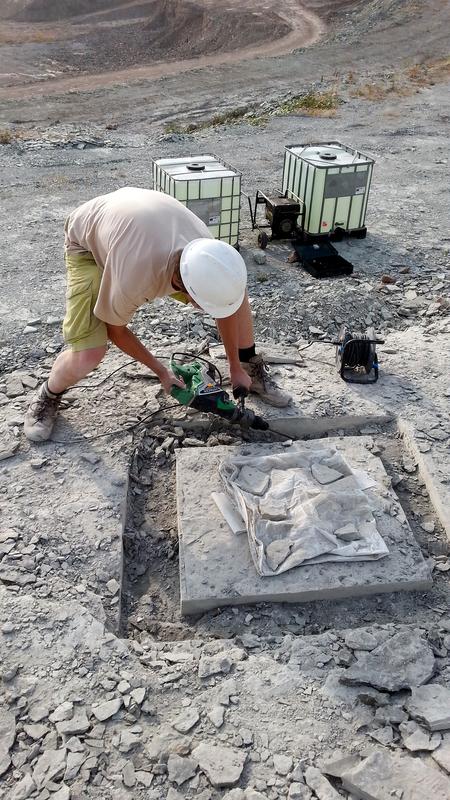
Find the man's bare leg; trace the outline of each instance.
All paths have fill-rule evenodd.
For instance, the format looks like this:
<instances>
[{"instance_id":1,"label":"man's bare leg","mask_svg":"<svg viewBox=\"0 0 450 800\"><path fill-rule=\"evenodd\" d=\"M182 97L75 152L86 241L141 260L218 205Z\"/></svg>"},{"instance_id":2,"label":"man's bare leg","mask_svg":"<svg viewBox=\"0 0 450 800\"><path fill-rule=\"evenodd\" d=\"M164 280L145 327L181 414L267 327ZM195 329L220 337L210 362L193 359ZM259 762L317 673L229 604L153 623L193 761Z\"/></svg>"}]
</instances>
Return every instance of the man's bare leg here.
<instances>
[{"instance_id":1,"label":"man's bare leg","mask_svg":"<svg viewBox=\"0 0 450 800\"><path fill-rule=\"evenodd\" d=\"M45 441L50 437L55 423L62 394L68 388L87 376L102 360L107 350L106 345L77 352L70 350L63 351L57 358L54 363L48 380L40 387L24 417L24 432L28 439L35 441Z\"/></svg>"},{"instance_id":2,"label":"man's bare leg","mask_svg":"<svg viewBox=\"0 0 450 800\"><path fill-rule=\"evenodd\" d=\"M52 367L47 383L49 391L54 394L60 394L70 387L74 385L85 377L99 365L107 351L107 345L76 352L74 352L70 349L64 351L58 355Z\"/></svg>"}]
</instances>

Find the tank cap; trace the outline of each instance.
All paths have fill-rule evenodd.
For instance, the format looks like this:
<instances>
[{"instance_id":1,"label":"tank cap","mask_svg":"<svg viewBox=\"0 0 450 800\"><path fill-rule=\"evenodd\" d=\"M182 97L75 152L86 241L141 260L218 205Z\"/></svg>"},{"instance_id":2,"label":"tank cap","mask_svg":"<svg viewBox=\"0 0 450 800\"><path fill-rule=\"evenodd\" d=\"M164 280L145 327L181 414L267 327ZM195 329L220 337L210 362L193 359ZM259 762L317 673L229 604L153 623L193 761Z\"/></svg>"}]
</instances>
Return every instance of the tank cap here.
<instances>
[{"instance_id":1,"label":"tank cap","mask_svg":"<svg viewBox=\"0 0 450 800\"><path fill-rule=\"evenodd\" d=\"M198 162L191 162L191 163L187 165L187 169L191 171L196 171L200 172L205 170L205 165Z\"/></svg>"},{"instance_id":2,"label":"tank cap","mask_svg":"<svg viewBox=\"0 0 450 800\"><path fill-rule=\"evenodd\" d=\"M323 152L318 151L318 153L321 159L326 160L330 160L328 161L334 160L337 158L336 154L329 151Z\"/></svg>"}]
</instances>

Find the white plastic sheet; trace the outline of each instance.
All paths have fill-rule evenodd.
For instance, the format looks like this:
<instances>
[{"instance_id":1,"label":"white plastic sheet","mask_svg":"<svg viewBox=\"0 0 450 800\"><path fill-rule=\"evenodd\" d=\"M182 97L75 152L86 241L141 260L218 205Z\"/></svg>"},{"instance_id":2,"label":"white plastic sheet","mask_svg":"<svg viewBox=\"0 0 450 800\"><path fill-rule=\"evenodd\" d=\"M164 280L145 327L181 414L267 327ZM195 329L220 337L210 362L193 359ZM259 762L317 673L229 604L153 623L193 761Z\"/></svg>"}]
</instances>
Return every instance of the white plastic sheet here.
<instances>
[{"instance_id":1,"label":"white plastic sheet","mask_svg":"<svg viewBox=\"0 0 450 800\"><path fill-rule=\"evenodd\" d=\"M351 561L380 559L389 552L377 529L373 511L376 507L375 494L369 490L377 483L360 468L354 472L342 455L333 447L315 449L301 450L294 447L283 453L260 456L243 456L231 458L221 465L220 472L227 492L246 525L251 553L257 570L263 576L275 575L301 565L330 561Z\"/></svg>"}]
</instances>

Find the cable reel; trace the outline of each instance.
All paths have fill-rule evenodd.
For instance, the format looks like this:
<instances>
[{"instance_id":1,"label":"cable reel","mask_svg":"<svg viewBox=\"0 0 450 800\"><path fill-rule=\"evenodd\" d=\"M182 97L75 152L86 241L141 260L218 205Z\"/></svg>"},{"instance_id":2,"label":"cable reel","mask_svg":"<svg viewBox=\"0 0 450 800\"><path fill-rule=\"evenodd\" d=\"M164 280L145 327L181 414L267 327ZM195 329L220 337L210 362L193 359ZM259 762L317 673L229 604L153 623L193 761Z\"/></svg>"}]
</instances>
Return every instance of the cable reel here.
<instances>
[{"instance_id":1,"label":"cable reel","mask_svg":"<svg viewBox=\"0 0 450 800\"><path fill-rule=\"evenodd\" d=\"M366 334L353 335L347 326L343 325L340 331L338 341L334 342L336 346L336 365L340 375L343 380L350 383L368 384L375 383L378 379L379 369L378 358L375 345L384 343L384 340L377 339L373 329L368 329Z\"/></svg>"}]
</instances>

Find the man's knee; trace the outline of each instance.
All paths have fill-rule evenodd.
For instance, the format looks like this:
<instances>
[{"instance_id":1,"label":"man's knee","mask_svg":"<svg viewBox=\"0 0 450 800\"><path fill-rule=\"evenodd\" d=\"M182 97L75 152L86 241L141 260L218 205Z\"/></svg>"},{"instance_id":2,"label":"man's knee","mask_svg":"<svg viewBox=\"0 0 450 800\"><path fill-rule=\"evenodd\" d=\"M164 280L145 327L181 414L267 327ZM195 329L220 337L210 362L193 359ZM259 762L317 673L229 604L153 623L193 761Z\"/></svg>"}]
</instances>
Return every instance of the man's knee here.
<instances>
[{"instance_id":1,"label":"man's knee","mask_svg":"<svg viewBox=\"0 0 450 800\"><path fill-rule=\"evenodd\" d=\"M76 352L72 352L73 365L76 371L82 373L87 374L98 366L107 352L107 345Z\"/></svg>"}]
</instances>

